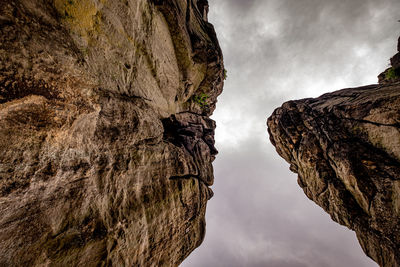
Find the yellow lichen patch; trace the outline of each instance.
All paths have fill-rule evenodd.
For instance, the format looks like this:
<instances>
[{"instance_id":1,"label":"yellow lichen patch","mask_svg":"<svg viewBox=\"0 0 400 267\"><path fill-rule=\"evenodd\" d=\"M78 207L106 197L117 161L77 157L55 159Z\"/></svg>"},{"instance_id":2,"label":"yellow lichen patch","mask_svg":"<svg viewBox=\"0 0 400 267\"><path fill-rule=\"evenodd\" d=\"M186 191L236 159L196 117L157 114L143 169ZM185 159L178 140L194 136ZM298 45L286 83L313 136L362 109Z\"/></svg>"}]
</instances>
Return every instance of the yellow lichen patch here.
<instances>
[{"instance_id":1,"label":"yellow lichen patch","mask_svg":"<svg viewBox=\"0 0 400 267\"><path fill-rule=\"evenodd\" d=\"M65 23L71 27L72 33L77 34L88 42L89 33L97 30L97 26L99 23L99 6L95 4L92 0L55 0L55 7L62 17Z\"/></svg>"}]
</instances>

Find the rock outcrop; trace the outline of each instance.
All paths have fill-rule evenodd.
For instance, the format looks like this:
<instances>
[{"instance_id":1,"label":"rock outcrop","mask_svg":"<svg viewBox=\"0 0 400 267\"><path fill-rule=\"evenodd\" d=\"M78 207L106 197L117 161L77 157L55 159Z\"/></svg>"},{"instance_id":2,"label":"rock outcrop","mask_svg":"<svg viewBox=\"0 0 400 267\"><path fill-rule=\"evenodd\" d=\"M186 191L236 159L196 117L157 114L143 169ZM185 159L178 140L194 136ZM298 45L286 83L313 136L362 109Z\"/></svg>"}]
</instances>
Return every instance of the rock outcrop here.
<instances>
[{"instance_id":1,"label":"rock outcrop","mask_svg":"<svg viewBox=\"0 0 400 267\"><path fill-rule=\"evenodd\" d=\"M290 165L290 169L298 175L298 182L307 196L330 214L333 220L355 231L364 252L381 266L389 267L400 266L400 83L396 75L389 77L383 73L380 77L380 84L342 90L326 94L314 99L306 99L284 103L281 108L276 109L267 122L271 141L277 151ZM392 68L397 74L398 68L395 62L400 53L392 59Z\"/></svg>"},{"instance_id":2,"label":"rock outcrop","mask_svg":"<svg viewBox=\"0 0 400 267\"><path fill-rule=\"evenodd\" d=\"M0 0L0 266L176 266L202 242L205 232L205 214L206 202L212 195L213 171L211 163L216 153L213 140L215 124L209 117L215 108L216 98L222 91L224 70L221 51L212 25L207 22L208 0L130 0L118 1L96 0Z\"/></svg>"},{"instance_id":3,"label":"rock outcrop","mask_svg":"<svg viewBox=\"0 0 400 267\"><path fill-rule=\"evenodd\" d=\"M390 59L391 67L387 69L382 73L378 76L379 83L382 84L391 83L395 82L400 81L400 37L399 37L397 49L398 49L398 53L395 55Z\"/></svg>"}]
</instances>

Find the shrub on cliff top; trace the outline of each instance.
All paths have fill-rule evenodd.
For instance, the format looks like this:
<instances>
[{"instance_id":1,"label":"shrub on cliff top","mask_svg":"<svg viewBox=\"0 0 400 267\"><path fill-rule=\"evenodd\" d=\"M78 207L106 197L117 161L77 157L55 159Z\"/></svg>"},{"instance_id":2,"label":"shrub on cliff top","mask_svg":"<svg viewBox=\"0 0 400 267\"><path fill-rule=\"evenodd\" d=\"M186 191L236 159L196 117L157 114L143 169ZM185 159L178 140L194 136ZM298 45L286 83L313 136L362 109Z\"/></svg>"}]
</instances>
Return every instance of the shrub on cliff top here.
<instances>
[{"instance_id":1,"label":"shrub on cliff top","mask_svg":"<svg viewBox=\"0 0 400 267\"><path fill-rule=\"evenodd\" d=\"M386 75L386 79L388 79L392 80L400 78L399 73L398 75L398 70L397 70L392 67L387 71Z\"/></svg>"}]
</instances>

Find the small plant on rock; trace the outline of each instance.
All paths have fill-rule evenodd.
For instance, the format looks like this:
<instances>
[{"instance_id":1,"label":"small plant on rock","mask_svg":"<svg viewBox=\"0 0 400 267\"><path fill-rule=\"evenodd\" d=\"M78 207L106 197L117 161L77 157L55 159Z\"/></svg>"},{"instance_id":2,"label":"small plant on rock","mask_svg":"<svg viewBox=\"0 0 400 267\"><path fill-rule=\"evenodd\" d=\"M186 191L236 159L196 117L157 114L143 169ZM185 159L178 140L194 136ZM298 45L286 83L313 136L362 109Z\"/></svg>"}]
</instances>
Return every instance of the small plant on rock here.
<instances>
[{"instance_id":1,"label":"small plant on rock","mask_svg":"<svg viewBox=\"0 0 400 267\"><path fill-rule=\"evenodd\" d=\"M208 106L207 99L208 101L209 95L205 93L201 93L200 95L193 96L195 97L193 98L195 103L199 104L201 108L203 108L207 106Z\"/></svg>"},{"instance_id":2,"label":"small plant on rock","mask_svg":"<svg viewBox=\"0 0 400 267\"><path fill-rule=\"evenodd\" d=\"M400 77L397 72L392 66L387 72L386 75L386 79L392 80L400 78Z\"/></svg>"}]
</instances>

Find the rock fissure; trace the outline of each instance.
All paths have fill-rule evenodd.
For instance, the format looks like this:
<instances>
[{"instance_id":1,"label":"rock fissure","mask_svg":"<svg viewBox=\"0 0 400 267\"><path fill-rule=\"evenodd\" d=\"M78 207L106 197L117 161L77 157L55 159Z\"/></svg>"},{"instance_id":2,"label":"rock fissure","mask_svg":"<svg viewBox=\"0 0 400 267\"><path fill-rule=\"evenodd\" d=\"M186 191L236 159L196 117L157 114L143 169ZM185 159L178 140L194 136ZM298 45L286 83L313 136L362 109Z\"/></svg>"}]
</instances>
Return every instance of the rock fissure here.
<instances>
[{"instance_id":1,"label":"rock fissure","mask_svg":"<svg viewBox=\"0 0 400 267\"><path fill-rule=\"evenodd\" d=\"M199 175L197 174L186 174L184 175L180 175L182 176L176 175L178 176L170 176L169 179L174 180L180 179L184 179L199 178Z\"/></svg>"}]
</instances>

